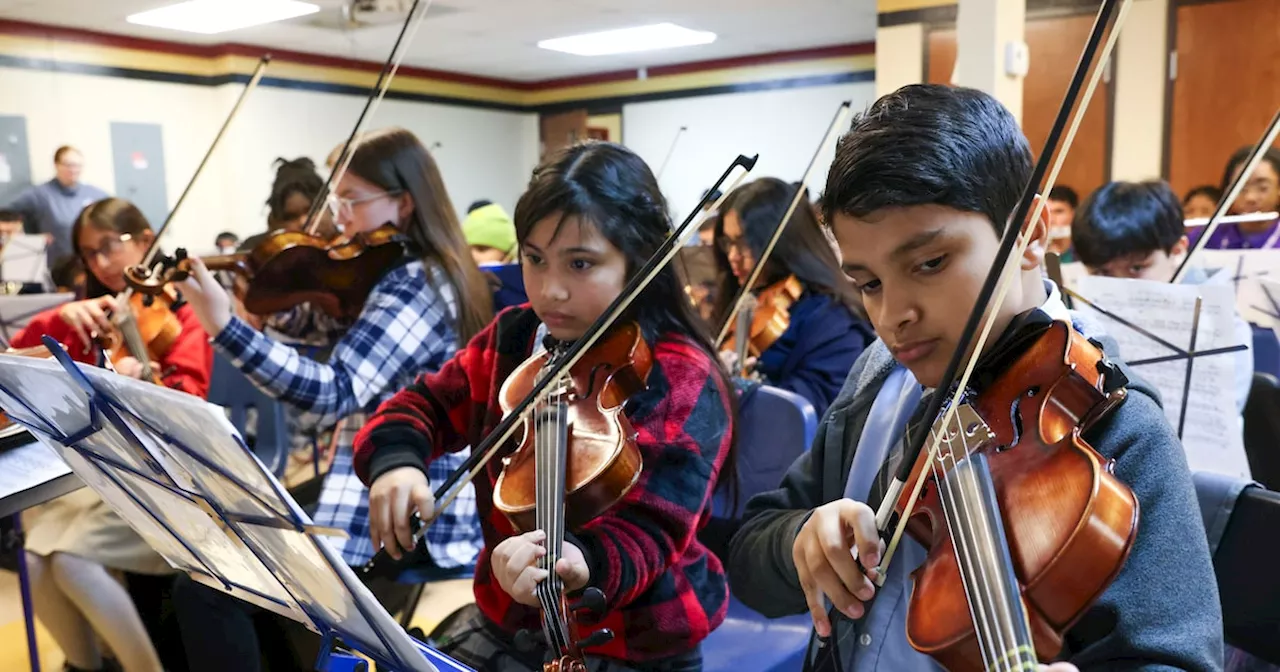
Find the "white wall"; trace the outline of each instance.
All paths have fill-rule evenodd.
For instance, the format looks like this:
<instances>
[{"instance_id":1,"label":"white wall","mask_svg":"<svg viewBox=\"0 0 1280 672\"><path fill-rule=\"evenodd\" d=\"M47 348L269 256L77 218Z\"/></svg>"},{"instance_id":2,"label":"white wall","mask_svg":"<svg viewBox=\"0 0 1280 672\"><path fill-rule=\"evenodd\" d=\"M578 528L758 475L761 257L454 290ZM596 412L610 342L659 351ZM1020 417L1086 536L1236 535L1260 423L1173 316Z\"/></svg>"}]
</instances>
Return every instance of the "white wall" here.
<instances>
[{"instance_id":1,"label":"white wall","mask_svg":"<svg viewBox=\"0 0 1280 672\"><path fill-rule=\"evenodd\" d=\"M759 161L747 180L770 176L790 181L800 180L842 101L851 100L853 112L860 112L873 101L875 85L871 81L829 86L706 96L626 105L623 112L623 136L625 143L658 171L680 126L688 126L659 181L670 205L672 218L679 224L697 203L701 195L738 154L759 154ZM808 186L815 198L824 188L827 169L834 155L834 147L828 147L818 159L818 168Z\"/></svg>"},{"instance_id":2,"label":"white wall","mask_svg":"<svg viewBox=\"0 0 1280 672\"><path fill-rule=\"evenodd\" d=\"M1139 0L1133 3L1117 45L1114 129L1113 127L1112 179L1133 181L1160 178L1164 149L1165 114L1168 50L1167 46L1168 0Z\"/></svg>"},{"instance_id":3,"label":"white wall","mask_svg":"<svg viewBox=\"0 0 1280 672\"><path fill-rule=\"evenodd\" d=\"M165 150L167 193L171 208L175 204L244 86L237 84L215 88L50 72L0 68L0 114L17 114L27 117L33 179L37 183L53 177L52 154L60 144L76 145L85 155L84 180L112 192L115 182L111 157L110 122L121 121L161 124ZM266 201L274 174L273 159L308 156L321 165L332 148L347 138L364 103L363 97L264 87L253 91L172 225L163 246L169 250L182 245L196 252L208 252L218 231L231 230L245 237L266 229ZM441 142L433 152L440 165L453 202L461 217L468 203L485 197L512 209L535 164L538 139L536 115L390 100L385 100L365 129L399 125L413 131L427 146Z\"/></svg>"}]
</instances>

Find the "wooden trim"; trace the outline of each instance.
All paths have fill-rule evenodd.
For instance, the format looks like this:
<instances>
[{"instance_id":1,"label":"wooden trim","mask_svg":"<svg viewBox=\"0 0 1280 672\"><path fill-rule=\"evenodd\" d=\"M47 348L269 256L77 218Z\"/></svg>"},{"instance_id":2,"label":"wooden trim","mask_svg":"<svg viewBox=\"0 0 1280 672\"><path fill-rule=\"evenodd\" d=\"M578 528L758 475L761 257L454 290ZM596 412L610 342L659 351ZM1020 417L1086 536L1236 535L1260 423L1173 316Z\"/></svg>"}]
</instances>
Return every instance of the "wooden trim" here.
<instances>
[{"instance_id":1,"label":"wooden trim","mask_svg":"<svg viewBox=\"0 0 1280 672\"><path fill-rule=\"evenodd\" d=\"M1177 80L1169 78L1169 65L1170 55L1176 53L1177 47L1178 8L1182 4L1177 0L1169 0L1168 5L1168 12L1166 30L1166 47L1162 72L1165 79L1165 85L1166 91L1164 109L1163 148L1161 165L1162 179L1168 181L1171 177L1171 167L1172 157L1174 96Z\"/></svg>"}]
</instances>

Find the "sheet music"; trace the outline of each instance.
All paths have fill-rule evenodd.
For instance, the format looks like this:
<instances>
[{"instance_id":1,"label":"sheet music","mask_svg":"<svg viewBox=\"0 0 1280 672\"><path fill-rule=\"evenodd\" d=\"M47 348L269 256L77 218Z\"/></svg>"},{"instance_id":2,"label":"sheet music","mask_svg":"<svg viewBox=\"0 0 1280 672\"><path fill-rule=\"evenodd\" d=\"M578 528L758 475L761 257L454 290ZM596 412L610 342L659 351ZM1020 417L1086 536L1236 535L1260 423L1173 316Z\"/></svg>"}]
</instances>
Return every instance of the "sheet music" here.
<instances>
[{"instance_id":1,"label":"sheet music","mask_svg":"<svg viewBox=\"0 0 1280 672\"><path fill-rule=\"evenodd\" d=\"M436 668L335 552L316 535L225 518L212 510L276 520L272 512L283 512L285 520L311 526L312 522L278 482L247 449L221 409L194 397L82 365L78 367L101 398L95 405L121 408L119 427L108 412L101 412L97 428L76 442L77 449L63 445L53 437L92 429L88 395L56 361L0 355L0 406L17 409L10 415L56 452L95 491L174 566L189 572L211 572L216 579L201 581L223 590L218 577L278 601L287 615L316 631L338 633L347 644L391 663L403 672L438 672ZM179 493L149 480L167 483L171 477ZM127 466L115 468L105 457ZM231 595L247 595L244 590L234 589ZM206 498L212 509L199 506Z\"/></svg>"},{"instance_id":2,"label":"sheet music","mask_svg":"<svg viewBox=\"0 0 1280 672\"><path fill-rule=\"evenodd\" d=\"M47 238L43 235L18 234L10 238L0 249L0 280L12 282L44 283L48 275Z\"/></svg>"},{"instance_id":3,"label":"sheet music","mask_svg":"<svg viewBox=\"0 0 1280 672\"><path fill-rule=\"evenodd\" d=\"M1197 351L1237 345L1233 293L1230 285L1177 285L1148 281L1089 276L1081 279L1079 293L1090 301L1184 350L1189 349L1197 295L1203 299L1195 347ZM1250 474L1243 446L1241 419L1236 404L1236 363L1238 354L1232 353L1195 357L1182 438L1190 469L1246 477ZM1136 374L1159 390L1166 416L1176 432L1181 418L1187 363L1185 359L1134 367ZM1097 318L1119 345L1121 359L1128 362L1177 354L1165 346L1077 301L1076 309Z\"/></svg>"},{"instance_id":4,"label":"sheet music","mask_svg":"<svg viewBox=\"0 0 1280 672\"><path fill-rule=\"evenodd\" d=\"M1063 283L1066 288L1079 291L1079 285L1080 279L1089 276L1087 269L1082 262L1062 263L1060 266L1063 278Z\"/></svg>"},{"instance_id":5,"label":"sheet music","mask_svg":"<svg viewBox=\"0 0 1280 672\"><path fill-rule=\"evenodd\" d=\"M56 452L36 439L30 443L0 452L0 500L71 473L71 470Z\"/></svg>"},{"instance_id":6,"label":"sheet music","mask_svg":"<svg viewBox=\"0 0 1280 672\"><path fill-rule=\"evenodd\" d=\"M1272 324L1278 315L1276 304L1280 304L1280 293L1268 298L1261 285L1263 279L1280 279L1280 250L1267 249L1263 250L1202 250L1192 264L1225 273L1235 288L1235 299L1238 312L1246 321L1261 325Z\"/></svg>"}]
</instances>

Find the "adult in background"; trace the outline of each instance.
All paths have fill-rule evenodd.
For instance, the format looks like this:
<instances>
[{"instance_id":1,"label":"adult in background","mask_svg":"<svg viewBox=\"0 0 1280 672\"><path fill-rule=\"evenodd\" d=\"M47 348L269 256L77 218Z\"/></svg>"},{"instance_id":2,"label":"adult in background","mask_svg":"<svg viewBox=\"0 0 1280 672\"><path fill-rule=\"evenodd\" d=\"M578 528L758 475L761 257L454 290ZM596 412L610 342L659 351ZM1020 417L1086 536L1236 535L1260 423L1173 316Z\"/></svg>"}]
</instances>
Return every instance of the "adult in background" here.
<instances>
[{"instance_id":1,"label":"adult in background","mask_svg":"<svg viewBox=\"0 0 1280 672\"><path fill-rule=\"evenodd\" d=\"M33 234L48 234L51 240L48 256L50 266L55 261L73 253L71 235L71 230L78 216L88 205L108 197L107 193L99 188L79 181L85 162L80 151L69 145L57 148L54 157L56 176L47 182L30 187L5 208L23 214L26 232Z\"/></svg>"}]
</instances>

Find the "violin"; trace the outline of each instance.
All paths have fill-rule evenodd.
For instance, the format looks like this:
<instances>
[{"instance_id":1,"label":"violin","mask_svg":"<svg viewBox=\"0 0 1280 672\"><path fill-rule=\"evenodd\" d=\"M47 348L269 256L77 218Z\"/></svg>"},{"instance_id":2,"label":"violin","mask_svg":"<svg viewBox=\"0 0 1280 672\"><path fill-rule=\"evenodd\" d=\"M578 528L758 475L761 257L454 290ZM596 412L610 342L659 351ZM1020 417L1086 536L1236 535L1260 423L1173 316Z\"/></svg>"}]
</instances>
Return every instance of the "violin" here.
<instances>
[{"instance_id":1,"label":"violin","mask_svg":"<svg viewBox=\"0 0 1280 672\"><path fill-rule=\"evenodd\" d=\"M113 365L126 357L133 357L143 366L142 379L159 385L163 385L161 372L153 369L152 362L161 360L167 355L181 334L182 325L175 312L175 306L181 301L173 287L166 287L162 293L155 295L128 293L127 309L114 312L111 318L117 327L112 333L99 335L98 342Z\"/></svg>"},{"instance_id":2,"label":"violin","mask_svg":"<svg viewBox=\"0 0 1280 672\"><path fill-rule=\"evenodd\" d=\"M553 381L550 393L523 422L523 433L516 449L505 458L493 492L494 504L520 532L544 530L547 551L538 564L550 574L537 588L542 608L541 618L545 643L552 655L543 672L585 672L582 649L609 642L614 633L602 628L581 642L573 637L579 626L554 567L560 557L566 527L575 531L619 502L637 482L643 467L635 432L622 410L627 398L645 388L653 357L635 322L617 325L577 361L559 381ZM548 350L523 362L503 384L499 401L505 415L517 407L560 353ZM590 599L603 607L603 594Z\"/></svg>"},{"instance_id":3,"label":"violin","mask_svg":"<svg viewBox=\"0 0 1280 672\"><path fill-rule=\"evenodd\" d=\"M790 326L790 308L803 294L803 287L796 276L792 275L763 289L755 296L744 301L734 320L730 321L726 337L721 344L721 351L736 351L738 355L736 370L731 375L742 375L743 363L747 356L758 357L775 343Z\"/></svg>"},{"instance_id":4,"label":"violin","mask_svg":"<svg viewBox=\"0 0 1280 672\"><path fill-rule=\"evenodd\" d=\"M269 315L290 309L308 301L335 319L353 319L358 317L369 294L386 272L406 255L408 238L395 227L389 224L370 232L330 241L302 232L279 230L270 235L249 252L206 257L202 259L210 271L231 271L244 280L242 300L247 311L258 315ZM191 262L184 250L178 249L173 257L163 258L156 269L140 265L126 269L125 278L130 287L141 293L156 294L173 282L181 281L190 276Z\"/></svg>"},{"instance_id":5,"label":"violin","mask_svg":"<svg viewBox=\"0 0 1280 672\"><path fill-rule=\"evenodd\" d=\"M908 642L952 671L995 669L1035 669L1036 661L1053 659L1061 651L1064 633L1114 580L1127 558L1137 533L1140 506L1133 492L1112 474L1113 461L1101 457L1081 435L1124 401L1126 378L1104 355L1066 322L1050 321L1018 329L1005 354L993 353L946 425L941 417L931 431L940 441L936 453L922 452L913 467L910 482L925 480L913 510L908 506L913 493L904 491L895 504L895 514L906 517L906 532L929 551L925 562L915 571L907 618Z\"/></svg>"}]
</instances>

